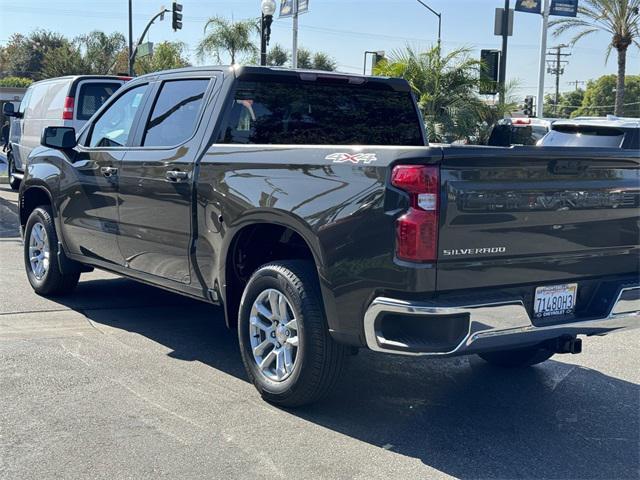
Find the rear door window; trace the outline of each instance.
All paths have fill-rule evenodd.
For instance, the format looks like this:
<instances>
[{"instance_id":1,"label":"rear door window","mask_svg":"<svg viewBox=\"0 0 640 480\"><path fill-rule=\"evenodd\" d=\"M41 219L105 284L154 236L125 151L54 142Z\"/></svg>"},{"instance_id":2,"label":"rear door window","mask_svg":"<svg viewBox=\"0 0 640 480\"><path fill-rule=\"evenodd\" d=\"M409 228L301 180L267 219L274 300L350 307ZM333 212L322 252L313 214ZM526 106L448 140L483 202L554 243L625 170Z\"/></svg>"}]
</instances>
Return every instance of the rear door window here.
<instances>
[{"instance_id":1,"label":"rear door window","mask_svg":"<svg viewBox=\"0 0 640 480\"><path fill-rule=\"evenodd\" d=\"M350 85L345 83L307 82L289 78L273 80L267 79L255 82L245 81L238 82L232 105L219 141L223 143L258 144L384 145L415 146L424 146L421 125L421 121L410 93L396 91L380 84Z\"/></svg>"},{"instance_id":2,"label":"rear door window","mask_svg":"<svg viewBox=\"0 0 640 480\"><path fill-rule=\"evenodd\" d=\"M206 90L210 79L191 79L189 80L173 80L164 82L159 93L146 127L142 144L144 146L175 146L183 143L191 137L194 133Z\"/></svg>"},{"instance_id":3,"label":"rear door window","mask_svg":"<svg viewBox=\"0 0 640 480\"><path fill-rule=\"evenodd\" d=\"M77 109L76 118L79 120L88 120L122 84L117 82L83 82L80 86L77 98Z\"/></svg>"}]
</instances>

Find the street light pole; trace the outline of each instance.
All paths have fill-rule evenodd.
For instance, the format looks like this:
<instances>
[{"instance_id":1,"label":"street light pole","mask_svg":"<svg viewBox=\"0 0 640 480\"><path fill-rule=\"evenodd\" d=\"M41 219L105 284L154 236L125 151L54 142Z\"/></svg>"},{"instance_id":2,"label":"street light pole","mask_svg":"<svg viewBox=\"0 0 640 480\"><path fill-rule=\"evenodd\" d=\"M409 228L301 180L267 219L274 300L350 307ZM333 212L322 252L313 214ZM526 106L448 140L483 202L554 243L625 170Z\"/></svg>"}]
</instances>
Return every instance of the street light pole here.
<instances>
[{"instance_id":1,"label":"street light pole","mask_svg":"<svg viewBox=\"0 0 640 480\"><path fill-rule=\"evenodd\" d=\"M544 95L545 73L545 64L547 48L547 35L550 6L550 0L545 0L543 9L543 14L539 58L538 89L536 115L539 118L543 118L544 114Z\"/></svg>"},{"instance_id":2,"label":"street light pole","mask_svg":"<svg viewBox=\"0 0 640 480\"><path fill-rule=\"evenodd\" d=\"M299 15L298 10L298 0L293 0L293 23L292 54L292 68L295 69L298 67L298 19Z\"/></svg>"},{"instance_id":3,"label":"street light pole","mask_svg":"<svg viewBox=\"0 0 640 480\"><path fill-rule=\"evenodd\" d=\"M132 0L128 0L128 72L129 76L133 76L134 72L133 71L133 41L132 36L133 38L132 14Z\"/></svg>"},{"instance_id":4,"label":"street light pole","mask_svg":"<svg viewBox=\"0 0 640 480\"><path fill-rule=\"evenodd\" d=\"M129 75L134 77L135 71L134 69L136 56L138 51L138 47L142 44L143 40L152 24L160 17L162 19L164 18L164 14L172 11L162 7L161 11L152 17L150 21L148 22L139 39L135 47L129 57Z\"/></svg>"},{"instance_id":5,"label":"street light pole","mask_svg":"<svg viewBox=\"0 0 640 480\"><path fill-rule=\"evenodd\" d=\"M499 74L499 102L501 105L505 103L506 67L507 63L507 52L510 18L511 13L510 10L510 0L505 0L502 18L502 49L500 57Z\"/></svg>"},{"instance_id":6,"label":"street light pole","mask_svg":"<svg viewBox=\"0 0 640 480\"><path fill-rule=\"evenodd\" d=\"M271 31L271 26L276 8L275 0L262 0L261 7L261 28L260 33L261 37L260 58L260 66L267 66L267 48L269 43Z\"/></svg>"},{"instance_id":7,"label":"street light pole","mask_svg":"<svg viewBox=\"0 0 640 480\"><path fill-rule=\"evenodd\" d=\"M438 12L437 12L424 2L421 0L417 0L420 4L426 8L433 14L438 17L438 50L440 53L441 49L441 28L442 14Z\"/></svg>"}]
</instances>

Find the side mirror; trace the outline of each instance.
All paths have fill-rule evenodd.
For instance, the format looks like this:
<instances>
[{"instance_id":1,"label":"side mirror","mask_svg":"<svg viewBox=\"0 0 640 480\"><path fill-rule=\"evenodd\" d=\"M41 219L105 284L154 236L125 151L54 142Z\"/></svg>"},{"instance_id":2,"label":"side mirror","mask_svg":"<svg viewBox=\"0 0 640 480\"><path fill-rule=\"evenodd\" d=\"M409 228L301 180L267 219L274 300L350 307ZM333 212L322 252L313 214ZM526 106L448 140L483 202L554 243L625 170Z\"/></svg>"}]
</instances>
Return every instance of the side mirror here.
<instances>
[{"instance_id":1,"label":"side mirror","mask_svg":"<svg viewBox=\"0 0 640 480\"><path fill-rule=\"evenodd\" d=\"M77 145L75 129L71 127L45 127L41 137L41 145L51 148L58 149L72 149Z\"/></svg>"},{"instance_id":2,"label":"side mirror","mask_svg":"<svg viewBox=\"0 0 640 480\"><path fill-rule=\"evenodd\" d=\"M15 113L15 108L12 102L5 102L3 106L3 112L4 116L11 117L17 117L18 115L16 111Z\"/></svg>"}]
</instances>

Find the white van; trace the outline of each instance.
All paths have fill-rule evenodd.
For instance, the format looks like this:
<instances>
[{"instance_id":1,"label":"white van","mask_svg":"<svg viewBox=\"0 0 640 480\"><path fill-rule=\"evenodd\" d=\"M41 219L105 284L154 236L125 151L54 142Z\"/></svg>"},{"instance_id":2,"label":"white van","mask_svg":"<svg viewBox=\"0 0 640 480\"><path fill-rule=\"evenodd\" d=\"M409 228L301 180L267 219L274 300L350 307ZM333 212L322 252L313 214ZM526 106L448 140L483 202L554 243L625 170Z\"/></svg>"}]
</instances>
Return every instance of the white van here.
<instances>
[{"instance_id":1,"label":"white van","mask_svg":"<svg viewBox=\"0 0 640 480\"><path fill-rule=\"evenodd\" d=\"M7 155L9 182L12 189L17 190L23 177L27 159L32 150L39 145L42 131L46 126L69 126L78 131L87 121L117 89L130 79L129 77L105 76L69 76L43 80L32 84L26 92L16 112L12 104L5 104L3 113L12 118L9 141L10 151Z\"/></svg>"}]
</instances>

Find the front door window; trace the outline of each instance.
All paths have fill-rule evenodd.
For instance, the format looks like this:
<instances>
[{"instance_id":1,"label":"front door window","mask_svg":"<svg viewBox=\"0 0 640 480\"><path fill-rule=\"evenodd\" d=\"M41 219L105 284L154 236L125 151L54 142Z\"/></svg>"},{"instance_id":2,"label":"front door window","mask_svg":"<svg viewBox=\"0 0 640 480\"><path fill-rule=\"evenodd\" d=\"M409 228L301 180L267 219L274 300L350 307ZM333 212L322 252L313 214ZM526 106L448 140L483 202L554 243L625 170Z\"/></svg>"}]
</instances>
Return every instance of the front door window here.
<instances>
[{"instance_id":1,"label":"front door window","mask_svg":"<svg viewBox=\"0 0 640 480\"><path fill-rule=\"evenodd\" d=\"M132 128L134 119L142 103L147 87L147 85L141 85L128 91L118 98L100 117L94 124L91 136L89 142L89 147L122 147L127 145Z\"/></svg>"}]
</instances>

